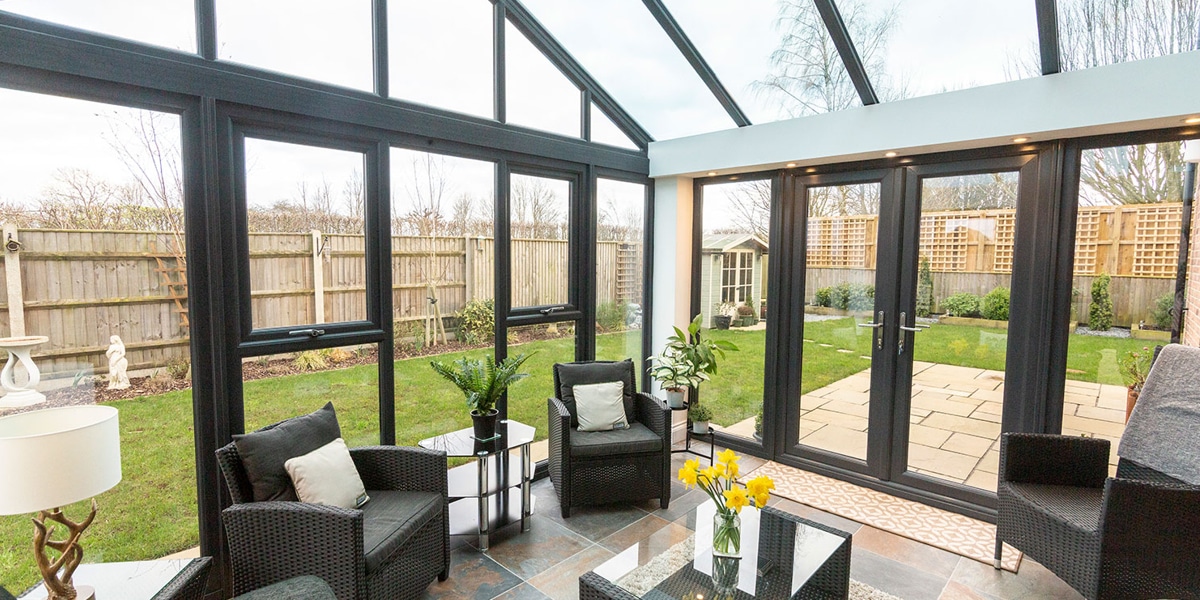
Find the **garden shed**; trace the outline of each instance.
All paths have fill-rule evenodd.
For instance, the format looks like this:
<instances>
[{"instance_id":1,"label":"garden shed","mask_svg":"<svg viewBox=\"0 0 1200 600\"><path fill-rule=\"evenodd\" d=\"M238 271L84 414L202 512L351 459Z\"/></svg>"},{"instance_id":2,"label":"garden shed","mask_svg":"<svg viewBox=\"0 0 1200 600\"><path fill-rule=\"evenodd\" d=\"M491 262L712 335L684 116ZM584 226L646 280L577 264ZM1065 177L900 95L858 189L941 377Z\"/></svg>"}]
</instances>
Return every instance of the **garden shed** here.
<instances>
[{"instance_id":1,"label":"garden shed","mask_svg":"<svg viewBox=\"0 0 1200 600\"><path fill-rule=\"evenodd\" d=\"M744 303L752 308L756 316L760 315L765 296L762 282L768 248L767 243L754 234L708 234L703 236L701 254L700 311L704 314L703 323L711 325L713 316L721 303L730 302L736 305Z\"/></svg>"}]
</instances>

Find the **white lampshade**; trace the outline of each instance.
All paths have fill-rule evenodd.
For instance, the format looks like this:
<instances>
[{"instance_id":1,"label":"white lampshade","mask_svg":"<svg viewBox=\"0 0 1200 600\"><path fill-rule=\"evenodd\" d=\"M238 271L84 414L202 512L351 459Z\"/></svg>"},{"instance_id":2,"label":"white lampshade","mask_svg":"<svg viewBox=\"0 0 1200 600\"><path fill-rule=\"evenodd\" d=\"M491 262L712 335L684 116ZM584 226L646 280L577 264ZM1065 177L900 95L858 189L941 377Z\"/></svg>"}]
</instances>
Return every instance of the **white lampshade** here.
<instances>
[{"instance_id":1,"label":"white lampshade","mask_svg":"<svg viewBox=\"0 0 1200 600\"><path fill-rule=\"evenodd\" d=\"M1200 139L1188 140L1183 142L1183 161L1191 163L1200 163Z\"/></svg>"},{"instance_id":2,"label":"white lampshade","mask_svg":"<svg viewBox=\"0 0 1200 600\"><path fill-rule=\"evenodd\" d=\"M0 515L24 514L61 507L93 497L115 486L121 479L121 468L118 417L118 410L107 406L88 405L39 410L0 418Z\"/></svg>"}]
</instances>

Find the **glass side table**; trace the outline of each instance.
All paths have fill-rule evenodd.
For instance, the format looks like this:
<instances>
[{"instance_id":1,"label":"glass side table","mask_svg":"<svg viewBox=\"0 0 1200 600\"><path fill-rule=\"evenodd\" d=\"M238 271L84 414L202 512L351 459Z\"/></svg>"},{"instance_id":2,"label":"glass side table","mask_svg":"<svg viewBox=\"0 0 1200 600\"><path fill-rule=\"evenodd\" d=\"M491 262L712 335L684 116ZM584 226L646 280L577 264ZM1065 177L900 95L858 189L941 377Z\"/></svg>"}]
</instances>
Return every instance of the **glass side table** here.
<instances>
[{"instance_id":1,"label":"glass side table","mask_svg":"<svg viewBox=\"0 0 1200 600\"><path fill-rule=\"evenodd\" d=\"M469 468L456 468L449 471L448 489L450 505L449 523L451 535L477 535L480 549L486 551L489 546L489 533L503 526L520 520L522 532L530 530L533 507L531 484L533 475L531 447L535 434L535 428L513 420L502 420L497 425L497 437L486 442L474 439L472 427L421 440L418 444L422 448L445 451L449 457L476 458L477 462L473 475ZM518 449L520 454L516 456L510 451Z\"/></svg>"}]
</instances>

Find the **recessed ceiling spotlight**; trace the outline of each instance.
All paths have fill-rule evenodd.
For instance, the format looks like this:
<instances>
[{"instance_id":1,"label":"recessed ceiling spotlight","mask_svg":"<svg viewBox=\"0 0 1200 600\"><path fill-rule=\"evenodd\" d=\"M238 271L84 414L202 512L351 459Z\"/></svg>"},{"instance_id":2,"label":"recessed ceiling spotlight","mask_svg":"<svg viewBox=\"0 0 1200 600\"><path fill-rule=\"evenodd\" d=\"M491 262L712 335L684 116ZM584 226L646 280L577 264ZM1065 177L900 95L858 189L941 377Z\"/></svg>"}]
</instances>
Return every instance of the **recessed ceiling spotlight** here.
<instances>
[{"instance_id":1,"label":"recessed ceiling spotlight","mask_svg":"<svg viewBox=\"0 0 1200 600\"><path fill-rule=\"evenodd\" d=\"M893 151L889 151L884 154L885 157L890 158L897 156L897 152Z\"/></svg>"},{"instance_id":2,"label":"recessed ceiling spotlight","mask_svg":"<svg viewBox=\"0 0 1200 600\"><path fill-rule=\"evenodd\" d=\"M709 176L716 176L717 174L717 172L713 171L711 171L706 174Z\"/></svg>"},{"instance_id":3,"label":"recessed ceiling spotlight","mask_svg":"<svg viewBox=\"0 0 1200 600\"><path fill-rule=\"evenodd\" d=\"M785 167L792 168L797 166L797 163L792 162L794 163L787 163Z\"/></svg>"},{"instance_id":4,"label":"recessed ceiling spotlight","mask_svg":"<svg viewBox=\"0 0 1200 600\"><path fill-rule=\"evenodd\" d=\"M810 167L805 170L808 173L813 173L817 171L818 170L814 167Z\"/></svg>"},{"instance_id":5,"label":"recessed ceiling spotlight","mask_svg":"<svg viewBox=\"0 0 1200 600\"><path fill-rule=\"evenodd\" d=\"M737 176L730 176L729 179L731 181L735 181L739 179L739 177Z\"/></svg>"},{"instance_id":6,"label":"recessed ceiling spotlight","mask_svg":"<svg viewBox=\"0 0 1200 600\"><path fill-rule=\"evenodd\" d=\"M1015 143L1023 143L1028 142L1031 138L1022 136L1023 137L1018 137L1012 138L1012 142Z\"/></svg>"},{"instance_id":7,"label":"recessed ceiling spotlight","mask_svg":"<svg viewBox=\"0 0 1200 600\"><path fill-rule=\"evenodd\" d=\"M1196 124L1200 124L1200 116L1194 116L1192 117L1186 118L1183 122L1190 125Z\"/></svg>"}]
</instances>

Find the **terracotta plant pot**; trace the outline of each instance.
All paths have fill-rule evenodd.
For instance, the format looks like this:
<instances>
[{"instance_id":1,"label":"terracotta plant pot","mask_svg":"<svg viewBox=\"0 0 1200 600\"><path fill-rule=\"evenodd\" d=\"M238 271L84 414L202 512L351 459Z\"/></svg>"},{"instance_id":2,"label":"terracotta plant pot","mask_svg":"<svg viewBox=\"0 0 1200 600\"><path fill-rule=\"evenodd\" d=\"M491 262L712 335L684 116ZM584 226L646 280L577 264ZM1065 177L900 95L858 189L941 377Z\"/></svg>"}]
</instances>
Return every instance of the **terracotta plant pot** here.
<instances>
[{"instance_id":1,"label":"terracotta plant pot","mask_svg":"<svg viewBox=\"0 0 1200 600\"><path fill-rule=\"evenodd\" d=\"M1136 390L1132 387L1129 387L1127 393L1126 407L1125 414L1125 422L1127 423L1140 394L1140 391Z\"/></svg>"}]
</instances>

